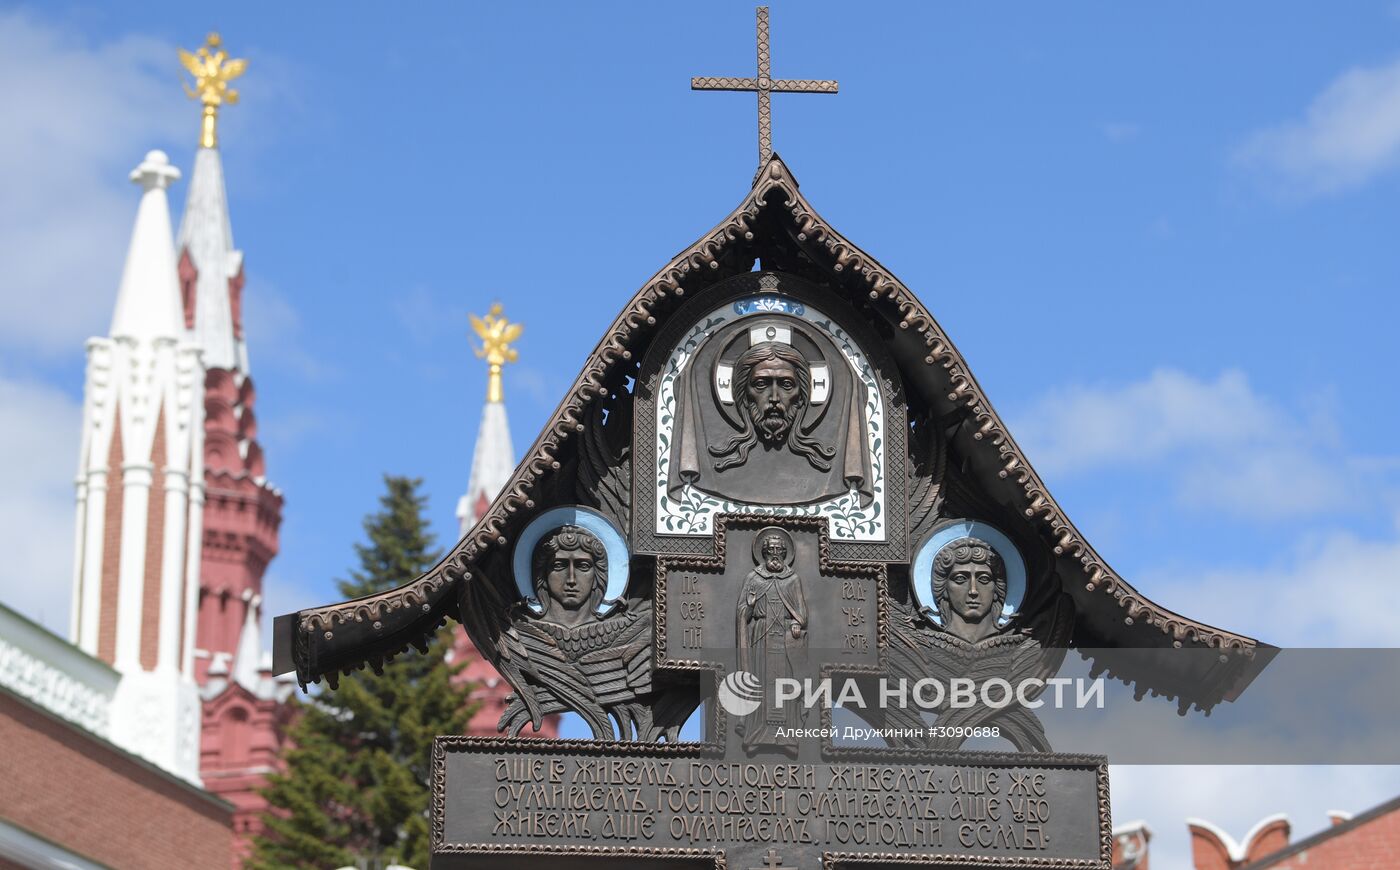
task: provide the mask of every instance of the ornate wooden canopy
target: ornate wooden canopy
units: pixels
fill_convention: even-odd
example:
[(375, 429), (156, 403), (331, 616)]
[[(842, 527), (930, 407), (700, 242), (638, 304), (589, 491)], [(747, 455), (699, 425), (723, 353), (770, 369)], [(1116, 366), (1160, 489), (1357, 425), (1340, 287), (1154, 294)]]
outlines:
[[(828, 224), (807, 201), (788, 168), (775, 153), (761, 168), (752, 189), (733, 212), (649, 279), (621, 310), (500, 495), (477, 524), (435, 568), (389, 592), (278, 617), (275, 648), (278, 672), (295, 669), (302, 685), (368, 664), (373, 668), (410, 645), (423, 646), (448, 618), (459, 619), (487, 658), (507, 657), (501, 638), (512, 629), (507, 614), (520, 596), (510, 577), (511, 545), (534, 514), (553, 505), (587, 500), (607, 512), (626, 499), (625, 485), (590, 472), (610, 459), (625, 461), (630, 445), (630, 380), (672, 314), (698, 291), (756, 267), (797, 275), (840, 297), (877, 334), (900, 371), (912, 421), (916, 415), (948, 432), (948, 449), (959, 457), (957, 473), (938, 483), (941, 497), (998, 517), (1008, 532), (1039, 544), (1046, 576), (1054, 577), (1074, 603), (1072, 646), (1092, 657), (1094, 670), (1136, 683), (1137, 691), (1174, 697), (1183, 713), (1192, 704), (1203, 710), (1235, 697), (1252, 680), (1273, 650), (1255, 640), (1205, 624), (1157, 605), (1116, 573), (1082, 535), (1049, 492), (991, 404), (956, 347), (925, 306), (898, 278)], [(1164, 656), (1147, 672), (1140, 656), (1116, 658), (1114, 649), (1217, 649), (1219, 656)], [(928, 482), (910, 481), (910, 511), (931, 499)]]

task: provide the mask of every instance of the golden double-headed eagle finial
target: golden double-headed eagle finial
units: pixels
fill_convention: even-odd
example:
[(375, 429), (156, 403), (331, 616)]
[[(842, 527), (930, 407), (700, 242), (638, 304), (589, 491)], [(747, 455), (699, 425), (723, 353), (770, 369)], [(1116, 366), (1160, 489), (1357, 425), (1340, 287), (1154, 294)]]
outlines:
[(247, 70), (247, 61), (243, 59), (231, 59), (222, 47), (222, 39), (217, 32), (208, 34), (206, 44), (193, 53), (179, 48), (179, 57), (184, 67), (194, 77), (194, 88), (185, 83), (185, 92), (192, 99), (199, 99), (203, 105), (200, 140), (200, 147), (215, 148), (217, 144), (216, 124), (219, 108), (224, 104), (237, 104), (239, 93), (227, 84), (242, 75)]
[(509, 345), (518, 339), (523, 330), (523, 324), (511, 323), (501, 316), (503, 310), (501, 303), (494, 303), (484, 318), (469, 314), (473, 330), (481, 340), (481, 346), (474, 349), (477, 356), (488, 361), (488, 380), (487, 401), (496, 403), (503, 402), (502, 366), (509, 362), (515, 362), (518, 358), (518, 351)]

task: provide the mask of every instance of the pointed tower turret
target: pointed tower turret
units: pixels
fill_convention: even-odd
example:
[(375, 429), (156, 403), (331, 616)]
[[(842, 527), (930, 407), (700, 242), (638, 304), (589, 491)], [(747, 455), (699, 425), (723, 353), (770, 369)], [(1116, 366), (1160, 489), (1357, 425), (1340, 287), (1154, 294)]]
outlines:
[(261, 597), (247, 593), (246, 613), (233, 663), (232, 680), (255, 695), (259, 691), (261, 682), (260, 669), (262, 662), (261, 636), (259, 622), (261, 603)]
[(179, 292), (174, 251), (170, 241), (172, 233), (167, 188), (182, 176), (162, 151), (154, 150), (147, 153), (141, 164), (130, 172), (130, 180), (142, 187), (143, 191), (118, 293), (110, 334), (114, 338), (174, 340), (181, 335)]
[(204, 372), (198, 349), (183, 337), (179, 291), (166, 188), (181, 176), (162, 151), (151, 151), (130, 176), (143, 190), (108, 336), (89, 340), (82, 444), (77, 480), (77, 528), (72, 630), (74, 643), (114, 666), (123, 675), (114, 700), (112, 734), (116, 742), (179, 775), (198, 782), (197, 734), (189, 735), (188, 724), (198, 721), (198, 698), (190, 672), (184, 667), (192, 642), (182, 616), (196, 591), (185, 570), (191, 541), (198, 539), (198, 524), (191, 522), (190, 486), (204, 472), (198, 444), (202, 416)]
[(277, 551), (282, 502), (281, 493), (267, 481), (263, 452), (256, 439), (255, 390), (250, 374), (242, 321), (243, 255), (234, 245), (216, 124), (220, 107), (237, 102), (238, 93), (227, 85), (246, 70), (246, 62), (228, 57), (217, 34), (211, 34), (206, 45), (194, 53), (181, 52), (182, 62), (195, 79), (190, 95), (203, 103), (200, 140), (177, 242), (180, 255), (178, 264), (185, 335), (201, 349), (207, 370), (203, 442), (205, 474), (196, 500), (206, 540), (212, 543), (199, 551), (200, 600), (190, 628), (195, 638), (192, 668), (201, 685), (214, 659), (236, 660), (246, 624), (259, 622), (263, 572)]
[(510, 345), (517, 340), (523, 329), (521, 324), (508, 322), (502, 315), (502, 305), (495, 303), (484, 318), (469, 314), (475, 332), (483, 344), (474, 352), (488, 362), (488, 381), (486, 399), (478, 429), (467, 491), (459, 500), (456, 513), (459, 524), (459, 534), (465, 535), (485, 511), (508, 480), (516, 465), (504, 401), (503, 366), (518, 359), (518, 351)]
[(221, 158), (218, 149), (201, 147), (197, 153), (177, 243), (181, 256), (183, 319), (193, 338), (204, 350), (209, 367), (248, 372), (248, 359), (242, 319), (243, 255), (234, 245)]
[(239, 858), (247, 854), (249, 837), (262, 830), (262, 812), (268, 806), (260, 794), (268, 770), (275, 768), (287, 713), (285, 685), (263, 677), (261, 628), (264, 573), (278, 551), (283, 495), (268, 480), (254, 412), (256, 393), (250, 371), (242, 315), (244, 254), (235, 247), (217, 131), (218, 113), (223, 106), (237, 102), (238, 93), (228, 85), (246, 71), (247, 62), (228, 56), (217, 33), (195, 52), (181, 52), (182, 63), (195, 80), (187, 93), (202, 104), (200, 135), (177, 241), (182, 323), (187, 338), (201, 349), (207, 370), (203, 407), (202, 478), (194, 491), (194, 508), (203, 532), (201, 545), (192, 553), (191, 575), (198, 578), (198, 594), (187, 615), (192, 644), (190, 667), (204, 699), (200, 770), (208, 789), (234, 804)]
[(485, 511), (507, 481), (515, 466), (515, 458), (505, 406), (502, 401), (489, 401), (484, 405), (478, 429), (467, 491), (459, 500), (456, 513), (459, 524), (459, 534), (465, 535)]
[(219, 108), (238, 101), (238, 92), (228, 85), (246, 71), (247, 61), (228, 57), (218, 33), (211, 33), (205, 46), (192, 53), (180, 50), (181, 61), (194, 78), (194, 87), (186, 93), (202, 102), (200, 141), (178, 240), (185, 323), (196, 343), (203, 349), (208, 368), (248, 372), (248, 362), (242, 327), (241, 304), (243, 257), (234, 244), (216, 128)]
[[(482, 343), (475, 351), (478, 357), (487, 360), (488, 378), (486, 397), (478, 429), (467, 491), (459, 500), (456, 513), (461, 535), (466, 535), (489, 507), (514, 472), (516, 465), (504, 400), (503, 365), (518, 360), (518, 351), (511, 346), (524, 330), (521, 324), (511, 323), (502, 316), (502, 306), (496, 302), (485, 317), (470, 316), (473, 330)], [(489, 736), (497, 733), (496, 727), (511, 689), (492, 666), (483, 659), (460, 626), (456, 631), (452, 656), (467, 663), (457, 679), (474, 684), (471, 699), (480, 705), (468, 726), (468, 733)], [(549, 736), (557, 736), (557, 716), (546, 718), (545, 733)]]

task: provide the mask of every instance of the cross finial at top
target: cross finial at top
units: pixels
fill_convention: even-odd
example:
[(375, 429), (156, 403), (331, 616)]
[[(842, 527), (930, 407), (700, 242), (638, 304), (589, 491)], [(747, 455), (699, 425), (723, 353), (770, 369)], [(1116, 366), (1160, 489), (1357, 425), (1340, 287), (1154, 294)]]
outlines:
[(691, 83), (692, 90), (718, 90), (756, 92), (758, 96), (760, 166), (764, 165), (772, 155), (771, 106), (771, 92), (823, 93), (833, 94), (838, 92), (838, 82), (834, 80), (776, 80), (772, 78), (771, 67), (768, 6), (757, 7), (757, 53), (758, 73), (756, 78), (706, 77), (693, 77)]

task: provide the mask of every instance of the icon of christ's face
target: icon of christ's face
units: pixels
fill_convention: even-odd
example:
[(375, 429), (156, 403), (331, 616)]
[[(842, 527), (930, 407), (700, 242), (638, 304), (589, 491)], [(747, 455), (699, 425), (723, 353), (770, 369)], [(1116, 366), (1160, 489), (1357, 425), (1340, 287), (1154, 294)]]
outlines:
[(801, 352), (783, 342), (769, 341), (754, 344), (735, 360), (733, 371), (733, 397), (741, 414), (739, 431), (726, 442), (709, 446), (709, 454), (719, 458), (714, 467), (719, 472), (748, 463), (752, 448), (762, 446), (764, 453), (777, 453), (785, 449), (805, 459), (819, 472), (828, 472), (837, 450), (802, 432), (803, 415), (811, 395), (811, 365)]
[(745, 394), (747, 408), (759, 437), (770, 444), (783, 442), (801, 404), (801, 392), (798, 386), (797, 373), (792, 365), (787, 361), (774, 357), (759, 362), (750, 372)]

